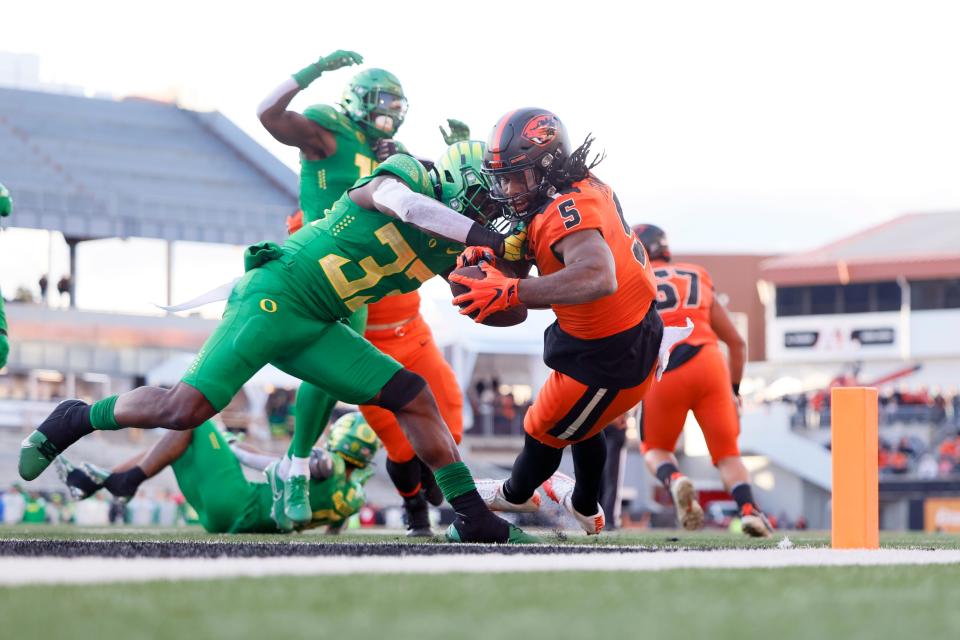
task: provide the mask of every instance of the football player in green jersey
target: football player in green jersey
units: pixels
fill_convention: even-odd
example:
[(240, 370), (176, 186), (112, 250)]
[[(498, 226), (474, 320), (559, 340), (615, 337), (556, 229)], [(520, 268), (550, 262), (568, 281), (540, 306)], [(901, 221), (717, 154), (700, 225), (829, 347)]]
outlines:
[[(286, 461), (237, 442), (231, 435), (219, 432), (209, 420), (193, 431), (170, 431), (150, 449), (108, 471), (89, 464), (73, 465), (62, 456), (56, 460), (59, 474), (75, 499), (85, 499), (105, 487), (113, 496), (125, 501), (132, 498), (144, 481), (171, 465), (181, 492), (197, 513), (201, 524), (209, 533), (271, 533), (292, 531), (295, 525), (284, 515), (282, 482), (278, 473)], [(332, 427), (325, 448), (313, 448), (309, 461), (309, 481), (311, 485), (311, 517), (305, 528), (325, 525), (338, 528), (364, 505), (365, 499), (363, 484), (373, 474), (367, 471), (379, 445), (376, 435), (359, 413), (343, 415)], [(243, 474), (241, 464), (265, 472), (266, 482), (250, 482)]]
[[(262, 101), (257, 112), (262, 125), (277, 141), (300, 149), (300, 206), (305, 225), (320, 219), (339, 197), (359, 179), (368, 177), (380, 161), (405, 148), (392, 137), (402, 124), (407, 110), (407, 101), (398, 79), (386, 70), (373, 68), (364, 70), (355, 75), (344, 89), (339, 110), (329, 105), (317, 104), (310, 106), (301, 114), (287, 109), (292, 99), (325, 72), (362, 63), (362, 55), (351, 51), (339, 50), (319, 59), (285, 80)], [(300, 386), (296, 398), (296, 427), (288, 452), (291, 462), (288, 475), (284, 480), (287, 516), (295, 522), (305, 522), (310, 518), (307, 476), (309, 453), (325, 427), (337, 400), (318, 387), (305, 382)], [(366, 305), (349, 315), (349, 324), (353, 330), (362, 335), (366, 324)], [(466, 125), (450, 119), (451, 133), (440, 130), (450, 145), (462, 133)]]
[[(222, 320), (180, 382), (171, 389), (142, 387), (89, 404), (78, 400), (64, 400), (20, 446), (19, 473), (27, 481), (36, 478), (60, 452), (95, 429), (150, 428), (194, 429), (221, 410), (254, 373), (268, 362), (346, 402), (379, 406), (394, 413), (417, 455), (433, 470), (441, 492), (459, 515), (446, 533), (451, 540), (470, 542), (529, 541), (528, 535), (493, 515), (483, 502), (447, 428), (443, 425), (434, 398), (424, 380), (381, 352), (340, 320), (364, 305), (395, 293), (411, 292), (436, 274), (450, 271), (464, 245), (490, 247), (496, 255), (517, 261), (523, 254), (523, 233), (505, 236), (486, 226), (503, 211), (489, 196), (489, 186), (480, 172), (484, 144), (467, 140), (447, 150), (438, 166), (445, 162), (463, 177), (464, 190), (443, 192), (446, 170), (430, 172), (412, 156), (395, 154), (343, 195), (326, 215), (292, 235), (282, 248), (269, 242), (251, 246), (245, 254), (247, 273), (233, 288)], [(438, 201), (459, 207), (459, 213)]]
[[(6, 365), (9, 349), (9, 345), (7, 333), (7, 327), (4, 309), (4, 303), (2, 295), (0, 295), (0, 370)], [(4, 185), (0, 184), (0, 218), (8, 217), (12, 212), (13, 201), (8, 190)]]

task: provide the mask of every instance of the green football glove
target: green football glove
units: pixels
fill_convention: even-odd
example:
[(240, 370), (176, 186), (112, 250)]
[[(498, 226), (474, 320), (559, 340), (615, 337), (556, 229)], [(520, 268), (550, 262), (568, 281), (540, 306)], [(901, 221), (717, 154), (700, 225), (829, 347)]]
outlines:
[(363, 63), (363, 57), (359, 54), (355, 52), (346, 50), (337, 50), (327, 56), (319, 58), (316, 62), (311, 64), (294, 74), (293, 77), (301, 89), (305, 88), (319, 77), (325, 71), (329, 71), (352, 65)]
[(450, 128), (449, 134), (441, 124), (439, 128), (445, 142), (449, 146), (462, 141), (466, 141), (470, 139), (470, 129), (468, 125), (459, 120), (447, 118), (447, 122)]
[(9, 346), (8, 339), (5, 333), (0, 333), (0, 370), (6, 365), (9, 351)]

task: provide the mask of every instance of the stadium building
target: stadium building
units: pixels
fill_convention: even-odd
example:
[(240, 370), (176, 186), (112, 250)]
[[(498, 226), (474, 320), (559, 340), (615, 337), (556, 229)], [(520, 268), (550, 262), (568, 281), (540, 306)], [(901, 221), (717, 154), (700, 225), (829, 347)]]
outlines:
[[(954, 330), (960, 322), (960, 212), (906, 215), (815, 250), (763, 261), (760, 272), (766, 297), (766, 352), (768, 360), (779, 363), (841, 363), (857, 360), (867, 361), (960, 360), (960, 335)], [(960, 373), (953, 366), (954, 376), (949, 383), (960, 383)]]

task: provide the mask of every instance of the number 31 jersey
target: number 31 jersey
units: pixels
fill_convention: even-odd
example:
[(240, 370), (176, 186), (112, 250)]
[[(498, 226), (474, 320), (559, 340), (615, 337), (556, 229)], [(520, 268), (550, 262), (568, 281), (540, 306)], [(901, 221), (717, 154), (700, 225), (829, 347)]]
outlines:
[[(389, 295), (414, 291), (425, 281), (453, 266), (457, 256), (463, 249), (463, 245), (434, 237), (385, 214), (360, 207), (349, 198), (349, 191), (342, 195), (324, 217), (305, 226), (288, 238), (283, 247), (287, 262), (304, 294), (315, 304), (337, 317), (345, 317), (364, 305), (373, 303)], [(401, 179), (413, 192), (433, 197), (433, 186), (422, 163), (407, 155), (396, 153), (375, 169), (371, 175), (356, 182), (355, 189), (382, 175), (389, 175)]]
[(693, 333), (682, 343), (694, 346), (709, 344), (717, 344), (718, 339), (711, 325), (711, 308), (714, 302), (714, 287), (708, 272), (701, 266), (689, 263), (670, 263), (654, 260), (653, 267), (657, 285), (657, 309), (665, 326), (684, 325), (688, 317), (694, 324)]

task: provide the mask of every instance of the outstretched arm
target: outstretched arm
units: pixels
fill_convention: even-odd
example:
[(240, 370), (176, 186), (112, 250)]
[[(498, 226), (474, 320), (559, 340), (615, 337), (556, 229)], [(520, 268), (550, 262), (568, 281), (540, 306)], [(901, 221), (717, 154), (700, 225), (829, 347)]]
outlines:
[(375, 210), (400, 220), (432, 235), (463, 244), (491, 247), (498, 255), (504, 255), (505, 236), (497, 232), (482, 226), (465, 216), (451, 209), (434, 199), (414, 192), (400, 180), (391, 176), (378, 176), (366, 184), (349, 192), (350, 199), (358, 205), (369, 210)]
[(264, 471), (267, 467), (279, 458), (266, 454), (249, 445), (234, 442), (230, 445), (232, 451), (242, 465), (255, 469), (259, 471)]
[(336, 151), (335, 138), (331, 132), (318, 124), (298, 113), (287, 109), (294, 96), (320, 76), (322, 72), (361, 63), (363, 58), (355, 52), (339, 50), (327, 56), (321, 58), (285, 80), (266, 96), (257, 109), (258, 118), (269, 133), (280, 142), (300, 149), (311, 159), (317, 159), (329, 156)]

